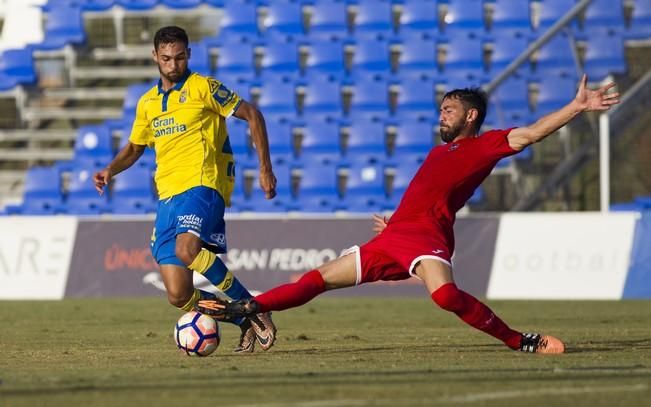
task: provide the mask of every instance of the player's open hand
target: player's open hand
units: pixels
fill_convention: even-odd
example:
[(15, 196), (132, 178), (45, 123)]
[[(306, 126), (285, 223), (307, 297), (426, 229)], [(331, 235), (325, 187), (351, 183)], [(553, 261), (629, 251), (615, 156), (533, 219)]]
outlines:
[(373, 214), (373, 226), (372, 230), (377, 234), (381, 233), (386, 227), (388, 223), (388, 218), (387, 220), (386, 216), (381, 216), (377, 214)]
[(98, 192), (101, 197), (104, 191), (104, 187), (108, 185), (110, 181), (112, 176), (109, 170), (107, 168), (95, 173), (93, 177), (93, 182), (94, 180), (95, 187)]
[(609, 93), (607, 92), (616, 85), (613, 81), (595, 90), (587, 88), (587, 75), (584, 74), (580, 82), (575, 101), (578, 104), (582, 111), (604, 111), (609, 110), (611, 106), (619, 103), (619, 92)]
[(277, 181), (275, 176), (272, 171), (261, 171), (260, 174), (259, 181), (261, 189), (264, 191), (266, 199), (273, 199), (276, 195), (276, 187)]

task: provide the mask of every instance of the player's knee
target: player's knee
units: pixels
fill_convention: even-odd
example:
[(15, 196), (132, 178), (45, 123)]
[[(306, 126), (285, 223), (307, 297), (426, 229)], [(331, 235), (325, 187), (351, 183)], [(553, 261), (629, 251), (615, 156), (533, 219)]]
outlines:
[(167, 295), (169, 303), (174, 306), (178, 308), (183, 308), (191, 300), (192, 296), (192, 292), (187, 292), (184, 290), (176, 290), (172, 289), (167, 291)]
[(435, 290), (432, 294), (432, 298), (435, 303), (440, 307), (445, 310), (452, 312), (458, 311), (464, 308), (464, 298), (460, 290), (456, 286), (455, 284), (446, 284)]
[(189, 246), (183, 245), (177, 245), (175, 251), (176, 257), (188, 267), (194, 260), (198, 254), (198, 251)]

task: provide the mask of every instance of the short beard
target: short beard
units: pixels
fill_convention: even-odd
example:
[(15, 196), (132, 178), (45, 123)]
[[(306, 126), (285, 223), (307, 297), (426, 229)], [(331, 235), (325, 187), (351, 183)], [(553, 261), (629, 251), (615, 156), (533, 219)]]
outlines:
[(461, 125), (457, 125), (457, 126), (450, 127), (448, 131), (445, 131), (441, 130), (440, 133), (441, 138), (443, 142), (448, 143), (452, 142), (453, 141), (458, 137), (461, 131)]
[(168, 81), (172, 83), (177, 83), (180, 79), (182, 76), (182, 74), (179, 74), (177, 78), (173, 78), (166, 74), (164, 74), (159, 65), (158, 69), (161, 77), (165, 78)]

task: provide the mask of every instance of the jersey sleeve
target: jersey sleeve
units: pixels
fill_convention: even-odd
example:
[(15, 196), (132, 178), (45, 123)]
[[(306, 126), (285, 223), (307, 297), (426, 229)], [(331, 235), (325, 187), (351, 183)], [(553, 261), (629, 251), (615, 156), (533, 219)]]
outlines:
[(238, 108), (242, 100), (239, 95), (219, 81), (213, 78), (208, 77), (201, 80), (200, 88), (202, 97), (209, 109), (224, 117), (230, 117)]
[(485, 151), (490, 157), (499, 159), (505, 157), (518, 153), (518, 150), (514, 150), (509, 144), (507, 136), (513, 128), (508, 129), (492, 130), (482, 134), (480, 138), (484, 145)]
[(137, 105), (136, 114), (129, 139), (131, 143), (139, 145), (147, 145), (151, 146), (153, 143), (153, 134), (149, 125), (145, 112), (144, 103), (143, 104), (144, 97), (141, 97)]

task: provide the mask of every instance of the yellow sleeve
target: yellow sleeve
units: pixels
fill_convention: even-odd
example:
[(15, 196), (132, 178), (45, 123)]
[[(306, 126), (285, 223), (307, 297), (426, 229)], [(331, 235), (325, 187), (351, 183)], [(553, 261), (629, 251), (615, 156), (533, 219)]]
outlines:
[(141, 97), (138, 102), (136, 110), (136, 114), (129, 139), (132, 144), (152, 146), (154, 137), (145, 114), (144, 103), (143, 104), (144, 97)]
[(241, 102), (241, 98), (233, 91), (229, 89), (223, 84), (214, 78), (209, 77), (207, 78), (202, 78), (200, 86), (203, 99), (209, 109), (224, 117), (229, 117), (234, 113)]

